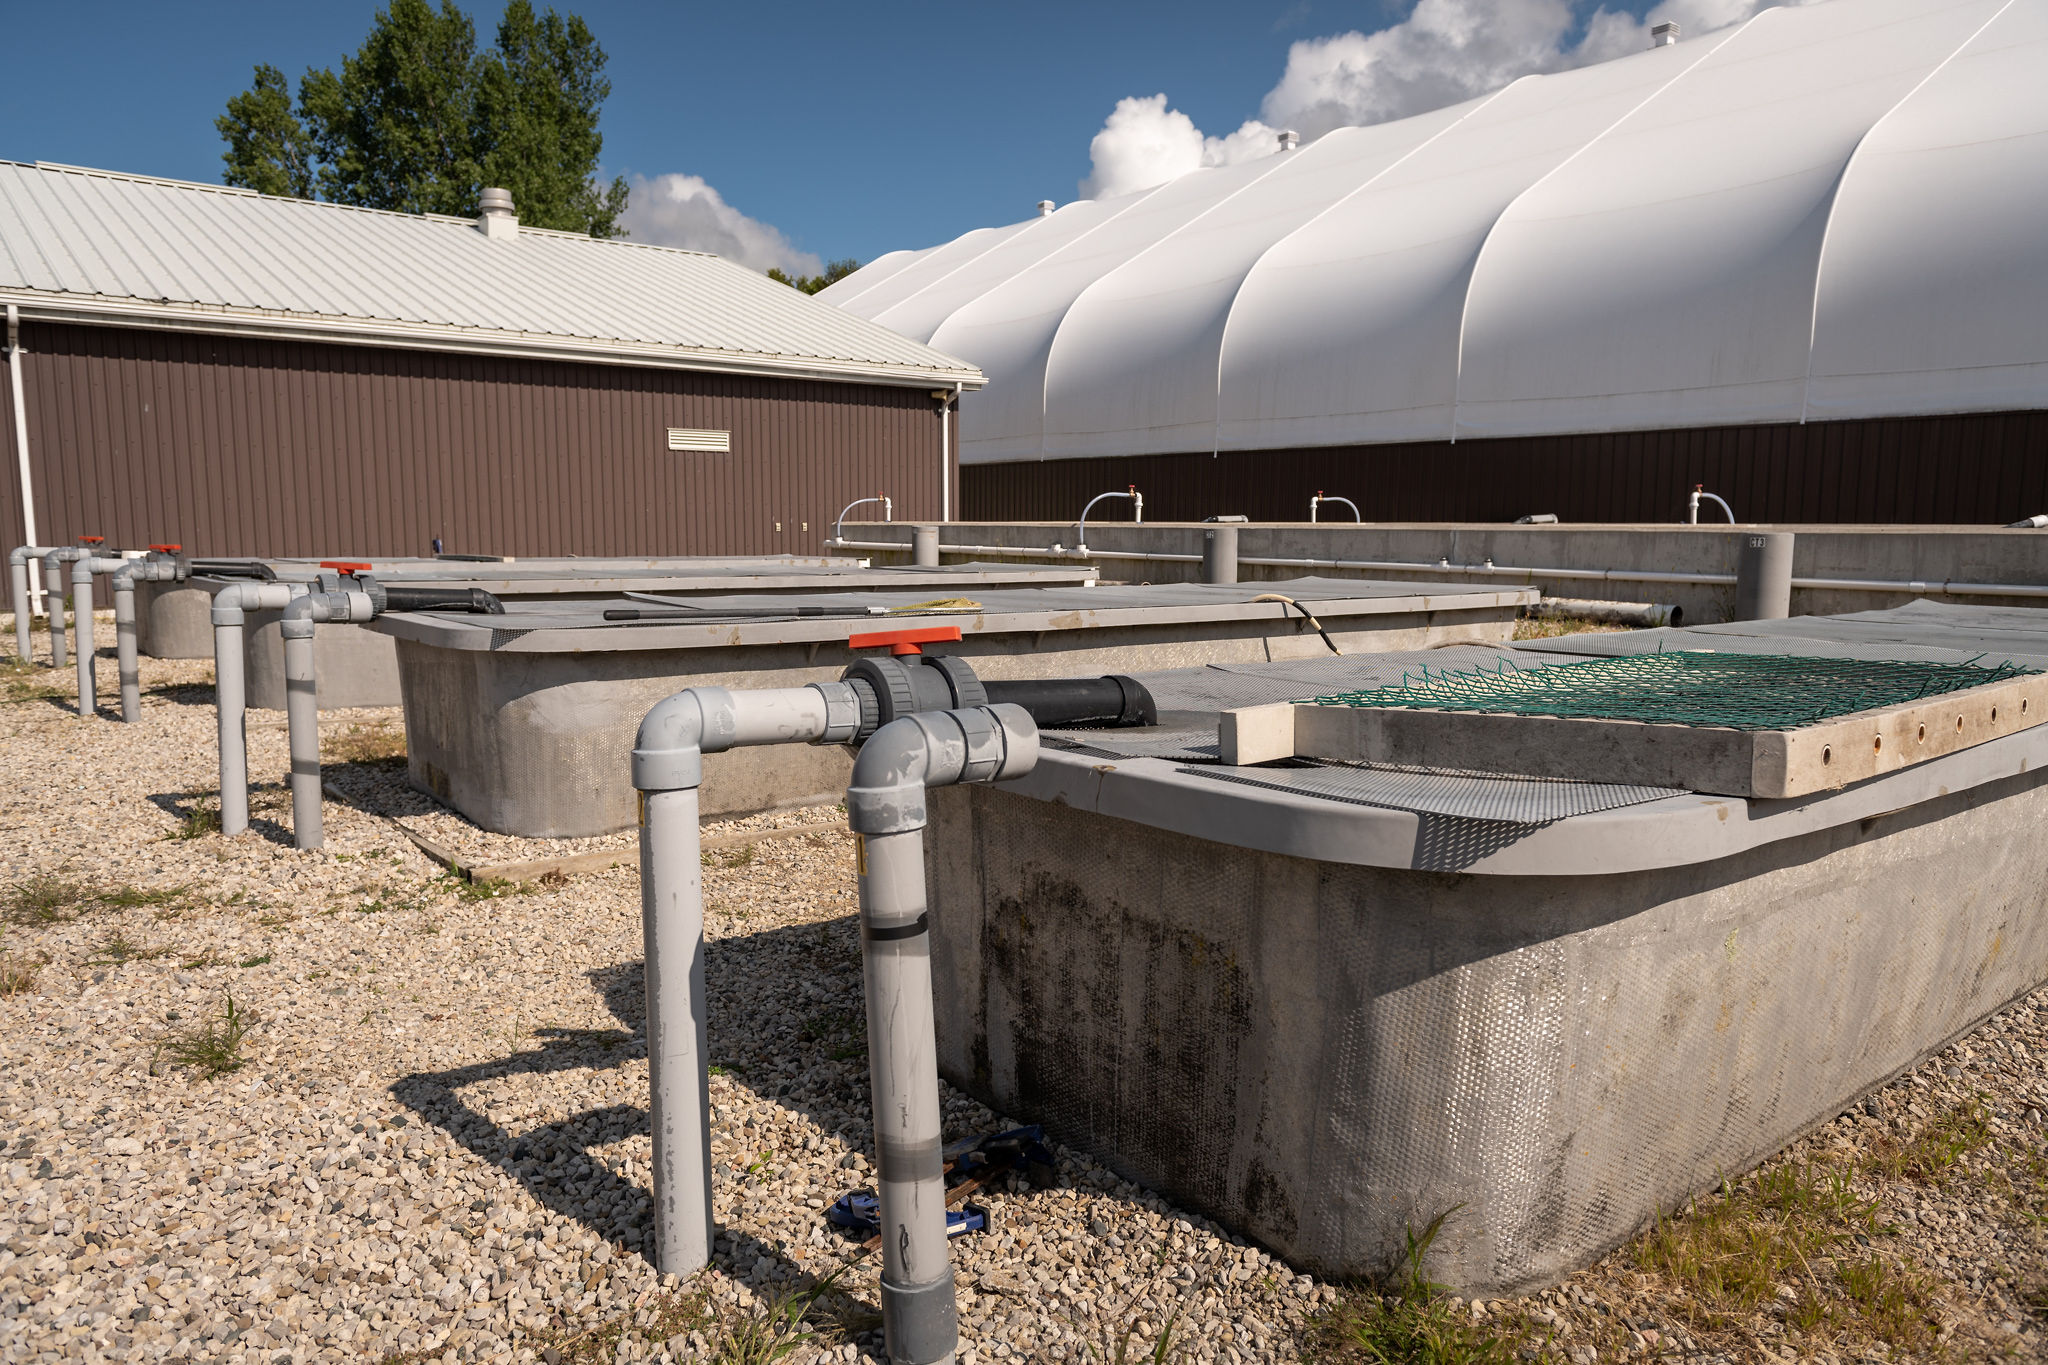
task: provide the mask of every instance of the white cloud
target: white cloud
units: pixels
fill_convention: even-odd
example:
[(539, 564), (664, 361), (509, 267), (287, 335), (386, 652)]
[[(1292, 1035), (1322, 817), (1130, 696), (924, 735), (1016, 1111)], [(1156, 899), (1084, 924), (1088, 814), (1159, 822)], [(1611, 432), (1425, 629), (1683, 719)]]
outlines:
[(776, 267), (791, 275), (815, 275), (824, 267), (820, 257), (796, 248), (777, 228), (749, 217), (725, 201), (716, 189), (696, 175), (673, 173), (653, 177), (631, 176), (628, 206), (621, 219), (631, 240), (714, 253), (760, 272)]
[(1272, 153), (1277, 147), (1274, 130), (1255, 120), (1245, 122), (1238, 131), (1223, 138), (1205, 137), (1186, 114), (1168, 107), (1165, 94), (1121, 99), (1090, 145), (1093, 172), (1079, 184), (1083, 197), (1106, 198), (1150, 188), (1199, 167), (1233, 164)]
[(1225, 138), (1206, 137), (1187, 116), (1168, 107), (1166, 95), (1121, 100), (1090, 145), (1094, 172), (1081, 185), (1083, 195), (1102, 197), (1144, 189), (1201, 166), (1226, 165), (1277, 151), (1275, 129), (1292, 128), (1306, 141), (1336, 128), (1381, 122), (1438, 108), (1498, 89), (1523, 75), (1555, 71), (1610, 59), (1648, 47), (1652, 25), (1675, 20), (1690, 38), (1752, 17), (1768, 0), (1662, 0), (1641, 20), (1601, 7), (1593, 10), (1575, 43), (1576, 14), (1585, 7), (1574, 0), (1418, 0), (1406, 19), (1372, 33), (1350, 32), (1292, 43), (1284, 72), (1262, 102), (1261, 115)]

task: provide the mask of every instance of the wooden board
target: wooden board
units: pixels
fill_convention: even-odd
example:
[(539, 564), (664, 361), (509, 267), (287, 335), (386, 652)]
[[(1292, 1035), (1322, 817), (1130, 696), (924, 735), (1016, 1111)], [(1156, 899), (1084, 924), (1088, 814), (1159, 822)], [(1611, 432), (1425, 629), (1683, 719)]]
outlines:
[(1757, 731), (1611, 720), (1434, 710), (1285, 703), (1223, 712), (1218, 735), (1223, 763), (1242, 766), (1292, 757), (1423, 766), (1615, 783), (1667, 786), (1714, 794), (1776, 799), (1827, 791), (2033, 727), (2048, 718), (2048, 675), (2028, 675), (1898, 706), (1857, 713), (1797, 729)]

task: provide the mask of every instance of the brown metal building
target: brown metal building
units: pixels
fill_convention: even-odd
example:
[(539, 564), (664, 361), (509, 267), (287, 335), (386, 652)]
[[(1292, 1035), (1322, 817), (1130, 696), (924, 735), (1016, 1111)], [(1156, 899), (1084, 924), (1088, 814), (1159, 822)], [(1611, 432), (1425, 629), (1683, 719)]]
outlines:
[(522, 228), (503, 212), (472, 220), (372, 212), (205, 186), (49, 166), (0, 163), (0, 301), (8, 308), (9, 382), (0, 392), (0, 530), (10, 545), (102, 535), (115, 545), (176, 542), (197, 553), (385, 556), (446, 551), (519, 555), (815, 553), (846, 502), (886, 492), (899, 518), (939, 519), (957, 511), (957, 394), (982, 382), (975, 368), (713, 256)]

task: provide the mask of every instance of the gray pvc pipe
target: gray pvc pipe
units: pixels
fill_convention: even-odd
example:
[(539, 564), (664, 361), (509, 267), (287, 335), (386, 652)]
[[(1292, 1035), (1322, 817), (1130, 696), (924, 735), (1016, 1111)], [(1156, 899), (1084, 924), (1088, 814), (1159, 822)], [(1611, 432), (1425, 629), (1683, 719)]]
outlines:
[(1232, 524), (1206, 527), (1203, 534), (1203, 583), (1215, 585), (1230, 585), (1239, 582), (1238, 563), (1238, 528)]
[(90, 551), (81, 551), (73, 547), (60, 547), (43, 556), (45, 602), (51, 637), (52, 667), (64, 667), (68, 661), (69, 653), (64, 615), (65, 603), (63, 564), (88, 556)]
[(933, 1365), (953, 1361), (957, 1346), (957, 1312), (946, 1228), (943, 1152), (922, 835), (926, 822), (926, 788), (962, 782), (990, 782), (1022, 775), (1036, 765), (1038, 729), (1023, 707), (997, 705), (907, 715), (879, 729), (857, 756), (847, 799), (850, 825), (860, 839), (857, 864), (883, 1258), (880, 1292), (887, 1356), (898, 1365)]
[(139, 661), (138, 625), (134, 586), (137, 581), (177, 581), (181, 575), (181, 565), (165, 560), (125, 560), (125, 567), (111, 575), (111, 585), (115, 611), (117, 642), (117, 668), (121, 718), (124, 723), (137, 723), (140, 719)]
[(714, 687), (688, 689), (664, 699), (648, 712), (639, 729), (632, 757), (633, 784), (642, 795), (641, 848), (646, 1026), (650, 1079), (657, 1266), (666, 1274), (689, 1275), (708, 1263), (713, 1240), (699, 803), (703, 753), (781, 742), (838, 743), (850, 740), (860, 725), (860, 706), (852, 686), (835, 681), (797, 688), (734, 692)]
[(243, 638), (246, 609), (284, 607), (307, 590), (305, 584), (238, 582), (226, 586), (213, 600), (211, 617), (214, 628), (217, 726), (219, 757), (221, 833), (228, 836), (243, 834), (248, 828), (248, 790), (246, 732), (246, 690)]
[(1742, 535), (1739, 547), (1734, 620), (1786, 619), (1789, 615), (1795, 535), (1789, 532), (1749, 532)]
[(939, 530), (938, 526), (918, 526), (913, 529), (913, 565), (925, 567), (937, 567), (941, 564)]
[(324, 819), (320, 769), (315, 638), (316, 622), (370, 621), (378, 612), (370, 593), (358, 590), (309, 592), (293, 599), (284, 610), (280, 624), (283, 646), (290, 769), (288, 781), (292, 802), (294, 846), (302, 851), (324, 846)]
[(74, 610), (77, 621), (76, 675), (78, 698), (78, 714), (82, 717), (97, 716), (95, 626), (92, 581), (95, 574), (114, 574), (127, 567), (131, 561), (119, 558), (95, 556), (74, 561), (72, 572)]
[(10, 552), (10, 573), (15, 624), (17, 656), (22, 663), (33, 662), (32, 619), (33, 614), (28, 577), (28, 563), (31, 558), (39, 559), (59, 547), (21, 546)]

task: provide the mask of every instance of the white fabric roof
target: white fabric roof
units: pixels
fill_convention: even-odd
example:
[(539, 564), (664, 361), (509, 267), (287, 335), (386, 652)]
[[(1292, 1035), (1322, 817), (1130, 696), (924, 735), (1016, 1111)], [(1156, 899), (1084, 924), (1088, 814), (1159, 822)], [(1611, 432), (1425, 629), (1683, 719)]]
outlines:
[(382, 212), (262, 195), (243, 190), (48, 165), (0, 161), (0, 303), (15, 303), (23, 315), (626, 363), (908, 384), (979, 383), (979, 373), (961, 361), (713, 255), (522, 227), (514, 238), (489, 239), (468, 219)]
[(1764, 12), (1742, 25), (1593, 67), (1521, 80), (1473, 102), (1389, 124), (1339, 130), (1290, 154), (1188, 175), (1123, 200), (1072, 203), (1050, 216), (885, 258), (818, 296), (977, 363), (990, 385), (962, 406), (963, 460), (990, 461), (1645, 429), (2048, 406), (2048, 33), (2048, 0), (1838, 0)]

